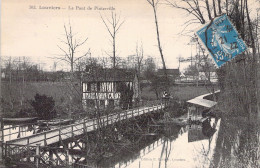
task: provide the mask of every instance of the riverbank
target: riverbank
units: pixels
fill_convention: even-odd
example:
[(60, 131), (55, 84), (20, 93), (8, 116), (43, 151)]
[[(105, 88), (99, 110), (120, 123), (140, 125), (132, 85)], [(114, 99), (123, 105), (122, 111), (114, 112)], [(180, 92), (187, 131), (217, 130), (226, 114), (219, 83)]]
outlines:
[[(72, 91), (70, 87), (70, 83), (66, 82), (26, 82), (23, 87), (20, 83), (11, 83), (4, 81), (1, 86), (2, 94), (2, 109), (3, 117), (13, 117), (16, 113), (22, 109), (25, 109), (26, 112), (32, 108), (29, 102), (33, 99), (36, 93), (40, 94), (44, 94), (47, 96), (51, 96), (55, 101), (55, 108), (57, 112), (65, 112), (69, 107), (69, 104), (73, 103), (72, 107), (70, 107), (74, 110), (80, 108), (75, 108), (81, 106), (81, 97), (80, 86), (78, 83), (74, 83)], [(187, 100), (208, 92), (206, 88), (202, 86), (181, 86), (175, 85), (170, 88), (169, 93), (176, 99), (185, 101)], [(155, 93), (152, 91), (150, 86), (142, 88), (141, 96), (144, 101), (152, 101), (157, 100)], [(72, 103), (70, 97), (72, 94)]]
[(217, 145), (214, 160), (212, 167), (220, 167), (225, 168), (234, 167), (241, 168), (246, 167), (250, 167), (255, 168), (260, 167), (260, 121), (257, 119), (252, 120), (248, 120), (248, 118), (244, 117), (231, 117), (227, 118), (223, 117), (219, 133), (219, 137), (217, 141)]

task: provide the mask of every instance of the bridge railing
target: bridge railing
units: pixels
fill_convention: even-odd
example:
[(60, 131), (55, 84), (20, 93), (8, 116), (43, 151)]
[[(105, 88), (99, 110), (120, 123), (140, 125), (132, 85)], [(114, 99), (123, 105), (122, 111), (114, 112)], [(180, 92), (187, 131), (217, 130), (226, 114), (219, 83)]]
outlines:
[(73, 124), (65, 126), (55, 129), (36, 134), (26, 137), (24, 137), (9, 141), (7, 141), (8, 143), (24, 145), (34, 145), (39, 144), (43, 146), (44, 145), (45, 146), (51, 144), (76, 136), (95, 130), (103, 126), (106, 126), (112, 124), (121, 120), (129, 119), (133, 117), (154, 111), (156, 111), (164, 108), (164, 104), (160, 104), (160, 105), (142, 108), (127, 110), (123, 113), (120, 113), (110, 114), (106, 116), (101, 116), (100, 118), (96, 119), (85, 119)]
[[(37, 131), (37, 122), (34, 123), (26, 124), (11, 126), (4, 128), (0, 129), (1, 132), (0, 137), (0, 138), (3, 142), (12, 140), (13, 139), (24, 137), (28, 135), (29, 134), (35, 134)], [(122, 111), (121, 110), (114, 113), (105, 114), (106, 117), (120, 113), (125, 113), (128, 111), (132, 111), (136, 109), (140, 109), (144, 106), (154, 106), (154, 104), (158, 105), (161, 101), (159, 100), (155, 101), (151, 101), (147, 100), (146, 101), (142, 101), (140, 102), (140, 106), (135, 107), (134, 109), (130, 109)], [(81, 120), (88, 117), (86, 112), (84, 113), (78, 113), (74, 115), (71, 116), (73, 120)], [(56, 128), (50, 127), (48, 128), (50, 129), (54, 129)], [(59, 127), (61, 127), (61, 125), (56, 126)], [(23, 129), (25, 128), (23, 127), (29, 127), (27, 128)], [(32, 133), (29, 133), (30, 132)]]
[(17, 138), (21, 137), (24, 134), (22, 133), (26, 134), (27, 132), (31, 132), (35, 133), (36, 131), (35, 125), (37, 124), (36, 122), (34, 123), (26, 124), (10, 126), (3, 128), (0, 130), (2, 133), (0, 137), (3, 141), (7, 141), (5, 140), (9, 138), (7, 137), (11, 137), (15, 136)]

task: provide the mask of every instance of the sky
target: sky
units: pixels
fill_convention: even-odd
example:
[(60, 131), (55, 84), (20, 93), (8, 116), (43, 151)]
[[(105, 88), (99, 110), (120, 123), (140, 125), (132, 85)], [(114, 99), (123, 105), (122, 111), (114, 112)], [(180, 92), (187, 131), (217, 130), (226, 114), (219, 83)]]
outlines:
[[(65, 47), (61, 41), (65, 39), (64, 24), (71, 23), (72, 29), (78, 40), (88, 38), (86, 43), (80, 47), (77, 54), (81, 55), (90, 49), (93, 57), (103, 57), (107, 56), (106, 52), (112, 52), (111, 38), (100, 16), (111, 18), (111, 11), (118, 14), (124, 22), (119, 31), (116, 38), (117, 56), (124, 57), (135, 54), (136, 44), (143, 44), (144, 56), (152, 56), (160, 59), (160, 55), (158, 50), (156, 32), (153, 12), (152, 8), (146, 0), (53, 0), (2, 0), (1, 15), (1, 54), (3, 58), (11, 56), (12, 57), (24, 56), (29, 57), (34, 62), (41, 62), (45, 69), (50, 69), (53, 65), (53, 58), (63, 52), (57, 46)], [(166, 63), (166, 68), (178, 68), (178, 57), (182, 57), (187, 58), (195, 54), (195, 46), (188, 45), (190, 38), (187, 36), (180, 35), (185, 26), (185, 22), (192, 18), (185, 12), (181, 10), (172, 8), (164, 4), (159, 4), (157, 11), (159, 28), (161, 39), (161, 43)], [(95, 6), (106, 8), (112, 7), (116, 10), (95, 10)], [(194, 24), (189, 29), (194, 32), (202, 25)], [(61, 7), (61, 10), (47, 9), (39, 9), (43, 7), (53, 7)], [(85, 8), (85, 10), (76, 10), (76, 6)], [(181, 70), (187, 65), (181, 65)], [(30, 9), (33, 5), (36, 9)], [(87, 9), (92, 7), (92, 11)]]

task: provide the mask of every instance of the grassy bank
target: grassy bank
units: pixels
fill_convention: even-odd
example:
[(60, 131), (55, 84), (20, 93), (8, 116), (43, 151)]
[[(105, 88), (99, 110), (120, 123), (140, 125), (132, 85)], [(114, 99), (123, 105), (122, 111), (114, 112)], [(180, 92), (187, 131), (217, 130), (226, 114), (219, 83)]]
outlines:
[[(3, 113), (5, 117), (11, 117), (22, 108), (28, 109), (33, 107), (30, 106), (30, 100), (34, 99), (35, 93), (42, 94), (53, 97), (55, 101), (56, 109), (61, 111), (68, 110), (69, 103), (75, 106), (79, 106), (81, 103), (80, 99), (81, 99), (80, 85), (77, 83), (73, 83), (73, 89), (71, 89), (70, 82), (24, 82), (26, 83), (18, 82), (14, 82), (10, 83), (6, 81), (2, 83), (2, 107)], [(202, 86), (197, 87), (195, 86), (172, 86), (170, 89), (170, 95), (180, 100), (186, 101), (187, 100), (208, 92), (206, 88)], [(142, 89), (142, 99), (146, 102), (157, 100), (155, 93), (151, 90), (149, 86)], [(70, 99), (70, 95), (72, 95), (72, 102)]]
[(70, 95), (72, 95), (72, 103), (75, 104), (79, 104), (80, 102), (81, 95), (80, 91), (80, 87), (78, 83), (73, 84), (73, 88), (72, 90), (69, 82), (25, 82), (24, 84), (21, 82), (11, 82), (13, 83), (6, 82), (2, 82), (1, 88), (2, 90), (2, 110), (5, 117), (9, 117), (13, 115), (17, 112), (22, 108), (31, 108), (29, 101), (35, 98), (34, 97), (36, 93), (41, 94), (45, 94), (46, 96), (50, 96), (54, 98), (55, 102), (55, 105), (60, 108), (61, 107), (67, 108), (66, 107), (70, 101)]
[[(193, 98), (201, 95), (204, 94), (208, 93), (208, 91), (205, 86), (181, 86), (175, 85), (177, 86), (172, 86), (169, 91), (171, 95), (172, 96), (180, 100), (186, 101)], [(142, 89), (142, 98), (146, 100), (153, 100), (157, 99), (155, 94), (151, 89), (150, 87), (146, 87)]]

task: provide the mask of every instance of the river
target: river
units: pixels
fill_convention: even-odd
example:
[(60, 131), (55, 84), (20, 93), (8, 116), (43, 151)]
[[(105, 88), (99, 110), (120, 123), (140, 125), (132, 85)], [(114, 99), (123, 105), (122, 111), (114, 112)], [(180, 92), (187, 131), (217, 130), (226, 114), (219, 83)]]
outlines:
[[(207, 125), (203, 124), (182, 126), (171, 124), (159, 125), (157, 130), (153, 128), (157, 125), (150, 125), (148, 129), (153, 131), (146, 135), (134, 135), (130, 136), (120, 143), (114, 144), (118, 150), (116, 152), (108, 150), (107, 153), (98, 159), (90, 159), (91, 153), (95, 155), (92, 151), (74, 155), (70, 155), (69, 162), (72, 164), (76, 162), (80, 164), (87, 165), (91, 167), (100, 167), (104, 168), (111, 167), (118, 168), (122, 167), (133, 168), (140, 167), (159, 168), (184, 168), (207, 167), (260, 167), (260, 124), (256, 122), (249, 122), (245, 119), (219, 119), (211, 118)], [(18, 136), (17, 132), (19, 127), (5, 130), (5, 134), (15, 133), (11, 135), (6, 136), (7, 139), (14, 139)], [(20, 136), (25, 136), (33, 134), (33, 126), (25, 126), (19, 129), (25, 131)], [(129, 137), (133, 137), (133, 141), (129, 142)], [(126, 136), (122, 134), (123, 140)]]
[[(140, 141), (134, 145), (125, 146), (121, 153), (113, 154), (109, 157), (105, 157), (102, 159), (94, 162), (89, 160), (85, 158), (86, 154), (82, 154), (78, 159), (83, 161), (80, 163), (94, 167), (112, 167), (116, 168), (123, 167), (134, 168), (141, 167), (148, 168), (156, 167), (164, 168), (168, 167), (170, 168), (174, 167), (181, 168), (209, 167), (212, 163), (215, 150), (219, 127), (220, 127), (221, 120), (219, 120), (212, 118), (210, 122), (209, 122), (211, 126), (215, 128), (210, 130), (209, 127), (202, 124), (197, 125), (179, 126), (173, 124), (169, 124), (161, 126), (163, 130), (163, 134), (154, 134), (139, 136), (138, 140)], [(137, 146), (141, 148), (135, 147)]]

